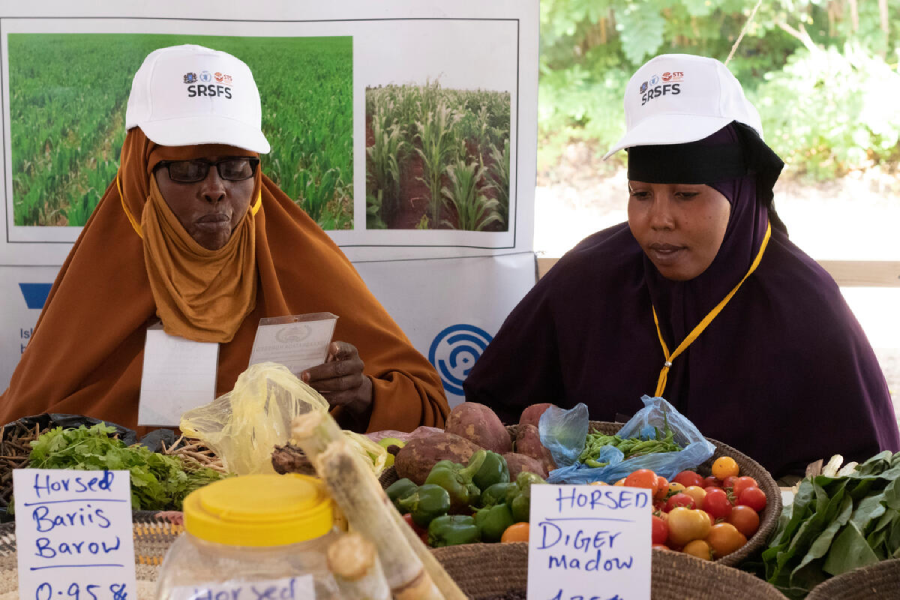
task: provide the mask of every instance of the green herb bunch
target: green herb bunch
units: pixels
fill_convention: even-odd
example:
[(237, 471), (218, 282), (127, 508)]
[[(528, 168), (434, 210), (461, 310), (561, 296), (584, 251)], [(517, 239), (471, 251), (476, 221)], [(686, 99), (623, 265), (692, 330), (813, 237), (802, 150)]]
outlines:
[(586, 440), (584, 449), (579, 457), (579, 461), (590, 467), (597, 468), (605, 467), (609, 463), (596, 460), (605, 446), (613, 446), (619, 449), (624, 455), (625, 460), (633, 457), (656, 453), (675, 452), (683, 449), (674, 442), (674, 433), (669, 426), (666, 419), (664, 432), (655, 427), (655, 439), (644, 440), (638, 437), (622, 438), (617, 435), (607, 435), (599, 433), (589, 433)]
[(900, 557), (900, 455), (886, 451), (876, 455), (854, 469), (844, 469), (836, 476), (821, 475), (803, 480), (791, 505), (785, 507), (772, 540), (762, 556), (766, 579), (791, 598), (804, 598), (812, 588), (829, 578), (857, 568), (874, 564), (882, 560)]
[(131, 474), (132, 510), (181, 510), (185, 497), (193, 491), (226, 476), (212, 469), (193, 466), (177, 457), (152, 452), (144, 446), (137, 445), (129, 447), (112, 436), (117, 429), (101, 423), (88, 428), (82, 426), (76, 429), (65, 429), (58, 427), (43, 434), (36, 440), (31, 442), (33, 448), (29, 460), (28, 467), (47, 469), (102, 470), (128, 470)]

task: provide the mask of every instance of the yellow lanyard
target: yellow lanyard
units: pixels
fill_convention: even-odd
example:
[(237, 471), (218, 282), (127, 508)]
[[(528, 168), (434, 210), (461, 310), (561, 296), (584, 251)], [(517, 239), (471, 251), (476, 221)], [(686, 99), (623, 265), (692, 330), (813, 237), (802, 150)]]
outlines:
[(742, 279), (721, 302), (710, 311), (704, 318), (690, 333), (674, 351), (670, 354), (661, 332), (655, 307), (652, 307), (653, 316), (659, 338), (665, 358), (665, 362), (660, 374), (655, 394), (656, 397), (661, 397), (666, 387), (668, 372), (674, 360), (698, 338), (706, 328), (718, 315), (736, 293), (744, 282), (757, 268), (761, 261), (771, 235), (771, 225), (769, 224), (760, 248), (749, 270)]

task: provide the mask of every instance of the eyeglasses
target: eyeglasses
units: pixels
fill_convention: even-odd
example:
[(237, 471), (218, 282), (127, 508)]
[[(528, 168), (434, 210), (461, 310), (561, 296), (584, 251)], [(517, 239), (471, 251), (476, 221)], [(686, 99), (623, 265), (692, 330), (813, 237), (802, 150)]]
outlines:
[(195, 183), (205, 180), (211, 166), (215, 165), (220, 178), (230, 181), (239, 181), (246, 180), (254, 176), (260, 161), (254, 157), (228, 157), (215, 162), (202, 160), (160, 161), (153, 170), (167, 168), (170, 180), (179, 183)]

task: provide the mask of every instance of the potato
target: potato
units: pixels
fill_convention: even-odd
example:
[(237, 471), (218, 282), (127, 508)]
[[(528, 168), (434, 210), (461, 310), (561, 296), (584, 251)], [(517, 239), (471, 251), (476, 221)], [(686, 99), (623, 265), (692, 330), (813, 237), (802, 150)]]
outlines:
[(465, 402), (455, 407), (449, 415), (446, 422), (445, 431), (458, 435), (486, 449), (502, 454), (512, 451), (512, 444), (509, 434), (497, 415), (488, 407), (479, 403)]
[(418, 438), (410, 440), (396, 455), (394, 464), (399, 478), (408, 478), (418, 485), (422, 485), (434, 465), (441, 460), (447, 460), (466, 465), (474, 452), (481, 448), (477, 445), (455, 434), (443, 432), (439, 432), (425, 438)]
[(537, 474), (546, 479), (548, 475), (541, 462), (531, 457), (516, 453), (507, 453), (503, 455), (507, 462), (510, 474), (510, 480), (514, 482), (519, 473), (524, 472), (529, 472)]
[(549, 450), (541, 444), (539, 429), (534, 425), (519, 425), (515, 445), (515, 452), (539, 460), (547, 472), (557, 468)]
[(542, 415), (551, 405), (550, 403), (541, 403), (532, 405), (524, 409), (520, 417), (519, 425), (533, 425), (537, 427), (539, 426), (539, 422)]

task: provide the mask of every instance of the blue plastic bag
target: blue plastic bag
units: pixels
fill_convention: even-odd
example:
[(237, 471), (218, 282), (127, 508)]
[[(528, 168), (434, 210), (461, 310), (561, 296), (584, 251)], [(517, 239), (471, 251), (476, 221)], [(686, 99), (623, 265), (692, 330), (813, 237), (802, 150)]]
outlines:
[(604, 448), (598, 460), (610, 464), (601, 468), (591, 468), (577, 461), (584, 448), (589, 426), (588, 409), (583, 403), (570, 410), (565, 410), (552, 406), (541, 416), (539, 428), (542, 445), (549, 449), (559, 468), (551, 472), (548, 479), (549, 483), (583, 484), (598, 481), (612, 483), (639, 469), (650, 469), (660, 476), (670, 479), (683, 470), (695, 468), (710, 458), (715, 451), (715, 446), (706, 440), (696, 427), (663, 398), (643, 396), (642, 400), (645, 406), (617, 432), (621, 438), (638, 437), (642, 439), (655, 439), (655, 428), (663, 431), (667, 422), (674, 435), (674, 441), (684, 449), (677, 452), (650, 454), (625, 460), (621, 451), (611, 446)]

